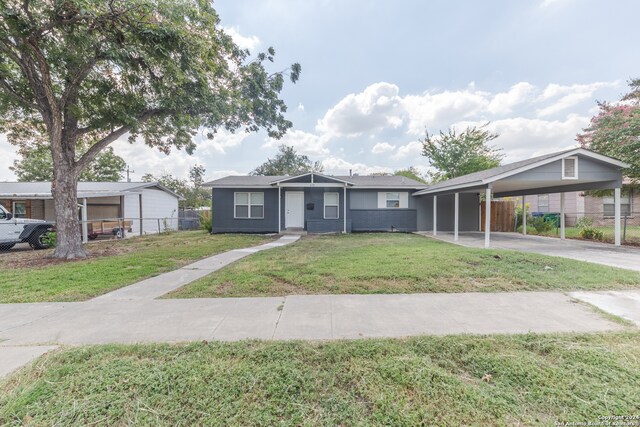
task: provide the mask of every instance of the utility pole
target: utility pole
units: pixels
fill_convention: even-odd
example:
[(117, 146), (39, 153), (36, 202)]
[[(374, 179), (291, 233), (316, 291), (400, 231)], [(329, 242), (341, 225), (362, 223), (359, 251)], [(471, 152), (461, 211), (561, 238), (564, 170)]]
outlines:
[(135, 171), (133, 170), (131, 170), (129, 165), (127, 165), (126, 173), (127, 175), (127, 182), (131, 182), (130, 175), (130, 173), (135, 173)]

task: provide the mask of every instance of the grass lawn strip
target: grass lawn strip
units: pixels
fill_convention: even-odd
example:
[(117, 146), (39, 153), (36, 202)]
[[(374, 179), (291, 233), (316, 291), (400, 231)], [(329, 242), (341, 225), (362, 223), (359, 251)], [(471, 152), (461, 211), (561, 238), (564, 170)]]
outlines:
[(47, 355), (0, 384), (0, 424), (5, 425), (167, 425), (385, 425), (404, 426), (427, 425), (554, 425), (555, 421), (594, 422), (602, 415), (638, 415), (640, 409), (640, 332), (611, 334), (425, 337), (402, 340), (365, 340), (322, 343), (277, 342), (202, 343), (186, 345), (116, 345), (73, 348)]
[(82, 301), (155, 275), (170, 271), (200, 259), (230, 250), (258, 245), (272, 239), (268, 237), (255, 235), (211, 235), (203, 231), (186, 231), (166, 234), (146, 236), (114, 241), (92, 243), (87, 246), (90, 256), (84, 260), (65, 262), (49, 259), (50, 251), (7, 252), (0, 256), (0, 267), (2, 271), (0, 278), (0, 303), (52, 302), (57, 301)]
[(556, 257), (506, 250), (490, 250), (467, 248), (411, 234), (392, 233), (321, 236), (307, 236), (295, 244), (253, 255), (169, 294), (167, 298), (278, 296), (294, 294), (371, 294), (394, 293), (469, 292), (533, 291), (548, 290), (602, 290), (635, 288), (640, 286), (640, 273), (596, 264)]

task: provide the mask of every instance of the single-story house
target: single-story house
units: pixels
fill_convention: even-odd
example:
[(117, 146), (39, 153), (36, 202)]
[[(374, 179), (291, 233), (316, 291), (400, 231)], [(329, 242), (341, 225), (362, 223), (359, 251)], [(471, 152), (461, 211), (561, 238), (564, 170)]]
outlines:
[(615, 189), (617, 238), (615, 243), (619, 244), (620, 202), (620, 190), (622, 186), (622, 169), (629, 166), (623, 162), (585, 149), (578, 148), (536, 157), (429, 185), (400, 176), (331, 176), (315, 173), (308, 173), (297, 176), (230, 176), (209, 182), (204, 185), (212, 188), (212, 232), (276, 233), (286, 230), (305, 230), (310, 233), (370, 231), (431, 231), (435, 234), (439, 231), (453, 231), (456, 240), (460, 231), (481, 231), (481, 199), (485, 199), (485, 246), (489, 246), (491, 229), (490, 225), (492, 197), (523, 196), (544, 193), (562, 193), (598, 189)]
[[(169, 229), (173, 230), (178, 228), (178, 202), (182, 197), (157, 182), (79, 182), (77, 192), (79, 208), (86, 204), (86, 219), (98, 227), (100, 222), (126, 221), (130, 228), (130, 234), (137, 235), (155, 233)], [(55, 212), (50, 182), (0, 182), (0, 203), (17, 218), (26, 218), (55, 221)]]

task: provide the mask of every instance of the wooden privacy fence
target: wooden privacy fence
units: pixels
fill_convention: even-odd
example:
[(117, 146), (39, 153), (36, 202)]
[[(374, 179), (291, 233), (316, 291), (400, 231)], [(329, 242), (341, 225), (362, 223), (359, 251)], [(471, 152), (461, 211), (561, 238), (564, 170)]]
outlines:
[[(511, 232), (515, 231), (515, 202), (511, 201), (491, 201), (491, 216), (490, 220), (492, 232)], [(486, 205), (486, 200), (481, 203), (481, 231), (485, 231)]]

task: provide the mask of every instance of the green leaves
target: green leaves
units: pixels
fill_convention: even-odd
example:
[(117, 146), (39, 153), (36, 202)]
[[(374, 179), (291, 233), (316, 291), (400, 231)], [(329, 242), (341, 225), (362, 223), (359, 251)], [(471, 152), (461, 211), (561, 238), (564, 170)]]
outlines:
[(281, 145), (279, 148), (279, 153), (273, 158), (266, 161), (251, 172), (252, 175), (274, 176), (283, 175), (288, 175), (293, 176), (309, 172), (322, 173), (324, 169), (321, 163), (317, 161), (315, 162), (311, 161), (308, 156), (298, 154), (292, 146)]
[(498, 166), (504, 156), (494, 147), (487, 144), (499, 136), (488, 131), (486, 125), (479, 127), (469, 127), (459, 134), (453, 129), (449, 129), (448, 133), (441, 132), (437, 137), (426, 132), (425, 138), (421, 141), (423, 145), (423, 154), (437, 171), (432, 177), (434, 181), (445, 180)]

